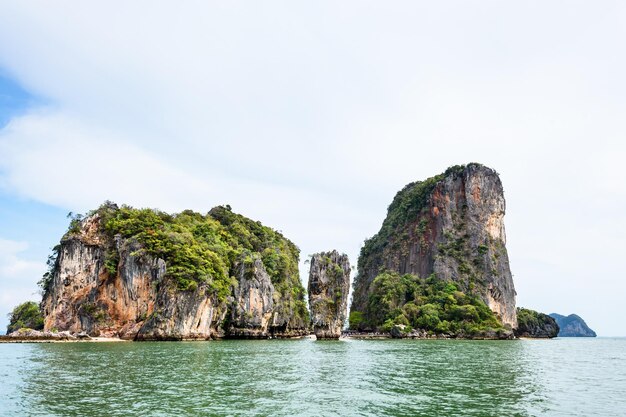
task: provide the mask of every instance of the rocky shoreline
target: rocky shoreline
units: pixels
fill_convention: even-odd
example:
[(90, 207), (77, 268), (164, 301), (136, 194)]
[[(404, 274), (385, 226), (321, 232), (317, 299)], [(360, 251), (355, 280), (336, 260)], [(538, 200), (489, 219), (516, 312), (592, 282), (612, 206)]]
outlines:
[(139, 342), (162, 341), (200, 341), (223, 340), (257, 340), (264, 339), (268, 340), (273, 339), (298, 339), (312, 337), (314, 334), (295, 334), (291, 336), (280, 335), (261, 338), (253, 336), (248, 337), (244, 336), (212, 337), (181, 337), (177, 338), (169, 337), (146, 339), (137, 338), (133, 339), (123, 338), (115, 336), (90, 336), (84, 332), (74, 333), (67, 331), (56, 332), (46, 331), (40, 331), (24, 328), (7, 335), (0, 335), (0, 343), (54, 343), (77, 342)]
[[(28, 329), (21, 329), (8, 335), (0, 335), (0, 343), (56, 343), (79, 342), (133, 342), (156, 341), (200, 341), (223, 340), (245, 340), (260, 339), (257, 337), (232, 337), (164, 339), (158, 340), (124, 339), (112, 336), (102, 337), (93, 337), (83, 333), (39, 331)], [(402, 329), (393, 328), (390, 332), (369, 332), (343, 331), (338, 339), (373, 340), (396, 339), (431, 340), (502, 340), (525, 339), (536, 339), (527, 337), (517, 338), (510, 332), (493, 332), (488, 334), (468, 335), (430, 334), (424, 331), (413, 330), (405, 333)], [(322, 340), (327, 338), (316, 338), (314, 333), (287, 337), (270, 337), (265, 340), (280, 339), (304, 339), (308, 338)]]
[(68, 331), (57, 332), (45, 331), (40, 331), (23, 328), (7, 335), (0, 335), (0, 343), (47, 343), (70, 342), (94, 342), (117, 341), (123, 341), (125, 340), (115, 337), (92, 337), (83, 332), (79, 333), (72, 333)]

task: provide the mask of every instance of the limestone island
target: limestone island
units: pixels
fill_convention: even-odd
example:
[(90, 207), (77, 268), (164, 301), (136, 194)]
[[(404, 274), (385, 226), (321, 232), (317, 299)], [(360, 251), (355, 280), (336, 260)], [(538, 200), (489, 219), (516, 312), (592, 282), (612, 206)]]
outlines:
[(338, 339), (341, 335), (347, 315), (347, 307), (350, 284), (350, 265), (347, 255), (339, 253), (335, 250), (313, 255), (310, 262), (310, 269), (308, 285), (308, 291), (313, 329), (317, 339)]
[[(138, 209), (107, 202), (85, 215), (73, 215), (68, 229), (48, 260), (49, 269), (40, 282), (43, 293), (42, 303), (23, 303), (11, 313), (10, 335), (0, 337), (0, 341), (61, 340), (87, 340), (94, 337), (130, 340), (203, 340), (225, 338), (293, 338), (314, 334), (320, 339), (350, 337), (510, 339), (517, 335), (519, 313), (514, 302), (516, 294), (509, 265), (504, 224), (505, 204), (502, 184), (496, 171), (476, 163), (451, 167), (438, 176), (408, 184), (393, 199), (379, 233), (366, 240), (358, 258), (348, 330), (344, 330), (350, 283), (350, 264), (347, 257), (334, 250), (311, 256), (307, 307), (306, 292), (299, 277), (299, 248), (276, 230), (232, 211), (229, 205), (215, 207), (205, 214), (186, 210), (175, 215), (152, 209)], [(554, 332), (535, 331), (541, 326), (523, 328), (523, 336), (554, 337)]]
[(597, 337), (596, 333), (591, 329), (581, 317), (576, 314), (571, 314), (567, 316), (555, 313), (548, 315), (554, 319), (559, 327), (558, 337)]

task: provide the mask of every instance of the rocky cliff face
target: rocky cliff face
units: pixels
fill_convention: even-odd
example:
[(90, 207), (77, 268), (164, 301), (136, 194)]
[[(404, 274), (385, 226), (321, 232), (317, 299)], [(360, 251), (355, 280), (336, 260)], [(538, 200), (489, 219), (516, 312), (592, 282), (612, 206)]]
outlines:
[(365, 242), (360, 254), (351, 310), (368, 314), (371, 285), (378, 274), (385, 270), (425, 277), (434, 274), (438, 279), (454, 281), (463, 292), (478, 295), (500, 319), (503, 324), (516, 328), (515, 291), (509, 265), (504, 224), (505, 202), (501, 181), (494, 170), (478, 164), (450, 167), (445, 173), (424, 181), (409, 184), (396, 195), (388, 210), (388, 214), (378, 234)]
[(238, 262), (236, 268), (238, 283), (234, 290), (234, 297), (229, 317), (230, 321), (226, 330), (229, 335), (244, 338), (287, 337), (301, 336), (309, 333), (308, 324), (304, 322), (302, 316), (294, 317), (293, 313), (285, 310), (285, 306), (281, 304), (280, 295), (275, 289), (261, 259), (257, 257)]
[(554, 318), (560, 328), (558, 335), (560, 337), (596, 337), (596, 333), (588, 327), (584, 320), (579, 316), (575, 314), (572, 314), (568, 316), (564, 316), (553, 312), (550, 317)]
[(298, 248), (278, 233), (258, 223), (231, 212), (229, 208), (218, 207), (205, 216), (188, 211), (172, 216), (151, 210), (139, 210), (106, 204), (83, 219), (74, 219), (68, 232), (56, 249), (56, 260), (44, 283), (44, 296), (41, 306), (44, 316), (46, 330), (85, 332), (91, 335), (116, 336), (129, 339), (154, 340), (206, 339), (220, 337), (288, 337), (308, 334), (308, 315), (297, 269)]
[(350, 265), (347, 255), (341, 255), (334, 249), (330, 252), (323, 252), (312, 256), (311, 260), (308, 286), (309, 302), (314, 333), (318, 339), (339, 339), (346, 318), (348, 297), (350, 281)]
[(104, 271), (104, 248), (99, 240), (87, 226), (91, 226), (98, 221), (90, 217), (86, 222), (81, 234), (70, 238), (61, 243), (51, 283), (43, 298), (42, 305), (45, 330), (56, 329), (61, 331), (84, 332), (95, 335), (114, 336), (133, 338), (138, 326), (153, 312), (156, 299), (156, 282), (162, 281), (165, 267), (162, 260), (140, 259), (132, 255), (136, 242), (119, 242), (120, 263), (119, 274), (113, 277)]

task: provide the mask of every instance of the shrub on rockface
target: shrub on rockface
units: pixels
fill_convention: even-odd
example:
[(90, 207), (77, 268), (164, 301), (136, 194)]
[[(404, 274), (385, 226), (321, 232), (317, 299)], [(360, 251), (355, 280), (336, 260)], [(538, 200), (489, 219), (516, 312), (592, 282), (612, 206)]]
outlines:
[(364, 320), (363, 313), (358, 311), (351, 311), (349, 317), (349, 328), (352, 329), (360, 329), (364, 322)]

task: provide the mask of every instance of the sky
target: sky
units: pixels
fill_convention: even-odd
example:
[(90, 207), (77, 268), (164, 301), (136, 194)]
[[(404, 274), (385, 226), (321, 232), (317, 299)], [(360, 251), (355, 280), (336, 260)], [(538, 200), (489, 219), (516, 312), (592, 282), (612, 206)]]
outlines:
[[(363, 241), (378, 231), (394, 194), (407, 183), (436, 175), (452, 165), (477, 161), (498, 170), (505, 188), (507, 244), (519, 305), (547, 313), (578, 314), (601, 336), (626, 336), (626, 282), (622, 263), (626, 247), (626, 76), (626, 3), (619, 1), (500, 1), (379, 2), (359, 1), (102, 2), (5, 2), (0, 5), (0, 328), (5, 328), (9, 311), (21, 301), (40, 298), (36, 284), (46, 268), (45, 261), (68, 225), (67, 212), (87, 212), (106, 200), (174, 212), (189, 208), (205, 213), (218, 204), (230, 204), (234, 210), (283, 232), (300, 247), (302, 261), (315, 252), (337, 249), (348, 254), (354, 266)], [(301, 264), (301, 274), (305, 280), (309, 267)]]

